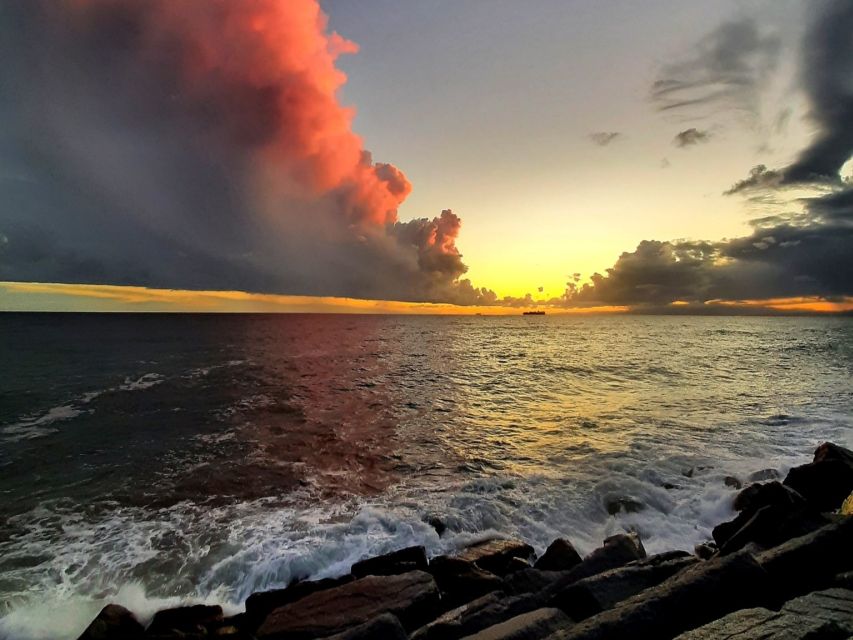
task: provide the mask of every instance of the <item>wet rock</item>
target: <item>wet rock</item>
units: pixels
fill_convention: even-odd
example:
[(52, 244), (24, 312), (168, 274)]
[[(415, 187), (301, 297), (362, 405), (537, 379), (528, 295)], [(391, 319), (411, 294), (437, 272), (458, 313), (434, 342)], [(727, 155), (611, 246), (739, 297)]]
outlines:
[(258, 628), (270, 612), (278, 608), (297, 601), (305, 597), (317, 592), (341, 586), (355, 580), (351, 574), (337, 578), (331, 578), (314, 581), (306, 581), (293, 583), (286, 588), (254, 593), (249, 596), (245, 603), (245, 622), (242, 627), (253, 631)]
[(434, 516), (428, 516), (425, 520), (426, 523), (433, 527), (438, 535), (441, 537), (448, 527), (440, 517), (432, 515)]
[(775, 589), (783, 600), (806, 592), (831, 586), (836, 574), (853, 570), (853, 554), (850, 549), (850, 542), (853, 538), (853, 518), (845, 517), (838, 521), (825, 526), (814, 532), (788, 541), (757, 556), (758, 561), (771, 577)]
[[(769, 548), (795, 537), (814, 531), (827, 524), (827, 519), (821, 515), (798, 510), (788, 511), (782, 508), (773, 506), (766, 506), (755, 512), (737, 531), (721, 542), (720, 553), (726, 555), (745, 547), (749, 544), (755, 544), (764, 548)], [(733, 522), (737, 523), (746, 518), (740, 516)]]
[(853, 516), (853, 491), (845, 500), (842, 504), (840, 510), (841, 515), (849, 516)]
[(815, 508), (821, 511), (833, 511), (839, 509), (843, 501), (853, 490), (853, 452), (831, 443), (823, 443), (816, 449), (813, 463), (792, 468), (784, 480), (785, 485), (790, 487), (799, 493)]
[(780, 479), (781, 475), (775, 468), (768, 468), (751, 473), (746, 479), (751, 482), (757, 482)]
[(833, 581), (833, 586), (853, 590), (853, 571), (847, 571), (836, 575)]
[(725, 486), (740, 490), (742, 486), (742, 482), (737, 478), (733, 476), (725, 476), (724, 481)]
[(390, 614), (383, 614), (372, 619), (365, 623), (334, 635), (325, 637), (323, 640), (408, 640), (408, 635), (398, 619), (394, 616)]
[(615, 638), (670, 638), (689, 629), (700, 626), (738, 609), (763, 605), (769, 585), (769, 577), (751, 555), (744, 553), (699, 563), (677, 574), (655, 587), (646, 590), (624, 601), (618, 606), (587, 619), (566, 632), (555, 634), (553, 638), (577, 640), (609, 640)]
[(605, 503), (605, 507), (609, 515), (616, 515), (622, 512), (629, 513), (635, 513), (645, 509), (645, 505), (639, 501), (629, 497), (619, 497), (617, 498), (608, 499)]
[(833, 589), (810, 594), (787, 602), (779, 612), (761, 608), (747, 609), (735, 612), (708, 624), (678, 636), (676, 640), (715, 640), (719, 638), (736, 638), (740, 640), (784, 640), (845, 639), (853, 635), (853, 591), (841, 589)]
[(531, 566), (528, 561), (521, 558), (511, 558), (508, 562), (505, 569), (505, 575), (509, 575), (513, 573), (531, 568)]
[(803, 508), (806, 503), (804, 498), (794, 490), (778, 482), (779, 481), (753, 484), (742, 490), (735, 498), (733, 505), (736, 511), (756, 511), (763, 506), (774, 506), (788, 508)]
[(620, 567), (630, 562), (646, 558), (646, 553), (639, 536), (635, 533), (614, 535), (604, 540), (603, 546), (595, 550), (569, 572), (570, 576), (577, 580), (608, 570)]
[(555, 571), (568, 570), (581, 563), (582, 559), (580, 555), (569, 541), (562, 538), (553, 541), (542, 556), (535, 562), (534, 568), (545, 571)]
[(424, 546), (413, 546), (379, 556), (363, 560), (352, 565), (351, 574), (357, 578), (364, 577), (368, 575), (395, 575), (415, 570), (426, 570), (428, 563)]
[(499, 576), (504, 575), (511, 559), (516, 558), (526, 559), (531, 557), (534, 551), (531, 546), (523, 542), (516, 540), (493, 539), (476, 544), (465, 549), (457, 556), (462, 559), (476, 564), (479, 568)]
[(515, 595), (538, 592), (550, 586), (567, 575), (568, 572), (562, 571), (545, 571), (535, 568), (531, 568), (507, 575), (504, 579), (504, 589), (508, 594)]
[(427, 570), (434, 578), (442, 594), (443, 605), (447, 608), (452, 608), (488, 593), (503, 589), (504, 583), (499, 577), (480, 568), (472, 562), (457, 557), (445, 556), (437, 556), (430, 562)]
[(710, 541), (698, 544), (694, 547), (694, 552), (697, 557), (702, 560), (708, 560), (716, 554), (718, 553), (718, 548), (715, 542)]
[(540, 640), (548, 637), (559, 630), (569, 628), (573, 623), (560, 609), (544, 608), (525, 613), (466, 637), (466, 640)]
[(574, 620), (580, 621), (606, 610), (644, 590), (657, 585), (698, 562), (695, 557), (687, 555), (673, 558), (662, 558), (658, 561), (639, 563), (611, 570), (580, 580), (553, 594), (547, 605), (559, 608)]
[(145, 629), (128, 609), (116, 604), (110, 604), (104, 607), (79, 638), (79, 640), (132, 640), (144, 637)]
[(257, 636), (262, 639), (306, 640), (335, 634), (367, 622), (384, 613), (394, 614), (406, 629), (416, 628), (430, 618), (439, 610), (439, 591), (431, 575), (420, 570), (392, 576), (370, 576), (333, 588), (315, 592), (297, 601), (275, 609), (267, 617), (258, 629)]
[(221, 626), (224, 619), (222, 608), (217, 605), (194, 605), (162, 610), (157, 612), (154, 617), (146, 632), (148, 636), (166, 635), (178, 633), (207, 635), (208, 631)]
[(411, 640), (440, 640), (444, 639), (453, 640), (468, 635), (497, 622), (488, 621), (482, 626), (473, 625), (468, 622), (475, 619), (484, 611), (488, 612), (501, 605), (504, 599), (504, 594), (493, 592), (464, 604), (445, 613), (433, 621), (415, 631), (411, 636)]

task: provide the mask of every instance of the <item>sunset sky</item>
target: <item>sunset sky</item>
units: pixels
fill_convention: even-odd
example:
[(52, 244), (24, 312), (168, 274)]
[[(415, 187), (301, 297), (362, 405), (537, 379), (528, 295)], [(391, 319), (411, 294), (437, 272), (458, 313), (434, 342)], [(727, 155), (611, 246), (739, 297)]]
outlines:
[[(412, 305), (366, 305), (351, 298), (464, 305), (471, 311), (544, 304), (556, 310), (750, 309), (843, 311), (853, 309), (853, 46), (853, 5), (844, 0), (649, 1), (485, 0), (420, 2), (324, 0), (210, 2), (96, 1), (0, 3), (0, 281), (31, 284), (0, 284), (0, 309), (378, 310), (412, 312)], [(280, 295), (325, 297), (305, 304)], [(173, 290), (227, 291), (214, 296)]]

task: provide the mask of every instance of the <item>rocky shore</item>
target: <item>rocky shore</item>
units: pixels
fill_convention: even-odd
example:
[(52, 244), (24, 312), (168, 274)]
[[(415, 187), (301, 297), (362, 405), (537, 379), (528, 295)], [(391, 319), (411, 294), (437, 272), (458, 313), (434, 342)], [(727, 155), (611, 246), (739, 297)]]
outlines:
[(453, 556), (427, 557), (423, 547), (412, 547), (356, 563), (347, 575), (332, 579), (297, 582), (283, 589), (252, 594), (246, 601), (244, 613), (224, 618), (221, 607), (200, 605), (158, 611), (146, 629), (128, 609), (114, 604), (106, 606), (81, 636), (81, 640), (208, 638), (275, 640), (333, 639), (338, 640), (542, 640), (657, 639), (702, 640), (715, 638), (760, 639), (844, 639), (853, 637), (853, 451), (828, 443), (818, 446), (812, 463), (793, 468), (781, 483), (771, 472), (760, 473), (734, 497), (735, 519), (715, 526), (712, 539), (689, 552), (681, 549), (648, 557), (636, 533), (613, 535), (584, 559), (567, 539), (556, 539), (540, 558), (524, 541), (498, 539), (481, 542)]

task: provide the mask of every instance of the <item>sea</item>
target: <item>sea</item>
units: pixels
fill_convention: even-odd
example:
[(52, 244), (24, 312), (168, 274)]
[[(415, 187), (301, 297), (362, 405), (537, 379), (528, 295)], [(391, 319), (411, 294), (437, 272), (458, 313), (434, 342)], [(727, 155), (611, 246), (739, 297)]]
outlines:
[(159, 608), (185, 603), (219, 603), (235, 614), (252, 592), (286, 586), (292, 580), (343, 575), (359, 559), (419, 543), (435, 556), (496, 535), (521, 538), (542, 552), (552, 539), (566, 536), (584, 554), (618, 531), (637, 531), (649, 553), (691, 548), (710, 537), (712, 526), (732, 516), (736, 482), (769, 468), (782, 477), (791, 466), (809, 461), (816, 445), (826, 440), (853, 445), (853, 318), (585, 316), (424, 316), (133, 314), (0, 314), (0, 639), (76, 638), (105, 603), (117, 601), (147, 619)]

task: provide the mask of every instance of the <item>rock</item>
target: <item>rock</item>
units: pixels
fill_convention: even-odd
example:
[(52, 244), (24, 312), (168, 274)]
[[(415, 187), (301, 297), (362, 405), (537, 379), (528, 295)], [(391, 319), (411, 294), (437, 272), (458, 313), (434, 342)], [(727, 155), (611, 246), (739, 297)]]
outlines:
[(789, 472), (784, 481), (785, 485), (790, 487), (799, 493), (815, 508), (821, 511), (833, 511), (838, 509), (853, 489), (853, 452), (830, 443), (823, 443), (817, 449), (812, 463), (793, 468)]
[(805, 506), (805, 500), (799, 493), (777, 481), (766, 483), (755, 483), (742, 490), (735, 498), (733, 505), (736, 511), (749, 511), (754, 512), (765, 506), (775, 506), (791, 508), (800, 508)]
[(675, 560), (687, 558), (692, 558), (692, 554), (683, 550), (673, 550), (671, 551), (664, 552), (633, 561), (629, 563), (625, 566), (652, 566)]
[(457, 640), (465, 636), (471, 635), (516, 616), (542, 607), (541, 600), (527, 596), (502, 597), (502, 594), (492, 593), (450, 611), (412, 634), (411, 640)]
[(526, 559), (532, 556), (534, 551), (530, 545), (516, 540), (491, 539), (469, 547), (459, 554), (459, 558), (476, 564), (480, 568), (499, 576), (504, 575), (511, 558), (519, 558)]
[(580, 580), (553, 594), (549, 600), (547, 605), (559, 608), (576, 621), (583, 620), (610, 608), (644, 590), (657, 585), (674, 575), (698, 562), (695, 557), (688, 555), (658, 561), (639, 563), (611, 570)]
[(569, 541), (562, 538), (553, 541), (542, 556), (535, 562), (534, 568), (545, 571), (553, 571), (568, 570), (581, 563), (582, 559), (580, 555)]
[(767, 468), (750, 474), (747, 479), (751, 482), (755, 482), (779, 479), (781, 476), (777, 469)]
[(763, 605), (769, 585), (769, 577), (751, 555), (742, 552), (734, 555), (699, 563), (677, 574), (655, 587), (646, 590), (624, 601), (616, 607), (598, 614), (580, 623), (566, 632), (552, 635), (553, 640), (609, 640), (615, 638), (670, 638), (689, 629), (700, 626), (738, 609)]
[(853, 570), (853, 555), (850, 548), (850, 542), (853, 538), (853, 518), (843, 518), (837, 522), (825, 526), (814, 532), (788, 541), (757, 556), (758, 561), (770, 576), (777, 591), (782, 600), (831, 585), (836, 574)]
[(569, 572), (561, 571), (545, 571), (534, 568), (530, 568), (525, 570), (519, 571), (506, 576), (503, 581), (504, 589), (508, 594), (515, 595), (527, 593), (539, 592), (553, 584), (565, 576)]
[(853, 635), (853, 591), (841, 589), (832, 589), (814, 593), (789, 601), (777, 612), (762, 608), (747, 609), (735, 612), (708, 624), (678, 636), (676, 640), (715, 640), (719, 638), (736, 638), (740, 640), (813, 640), (819, 638), (829, 640), (836, 638), (843, 640)]
[(540, 640), (548, 637), (555, 632), (570, 627), (573, 623), (560, 609), (544, 608), (525, 613), (466, 637), (466, 640)]
[(503, 589), (504, 583), (499, 577), (480, 568), (472, 562), (457, 557), (443, 556), (437, 556), (430, 562), (427, 570), (434, 578), (442, 594), (443, 605), (447, 608), (452, 608), (491, 592)]
[(853, 491), (845, 500), (842, 504), (840, 511), (841, 515), (849, 516), (853, 515)]
[(514, 557), (509, 560), (506, 566), (505, 571), (505, 575), (509, 575), (513, 573), (531, 568), (531, 566), (528, 561), (521, 558), (516, 558)]
[(435, 529), (436, 533), (440, 536), (446, 531), (447, 527), (443, 520), (437, 516), (428, 516), (424, 521)]
[(708, 560), (716, 554), (718, 553), (718, 548), (715, 542), (711, 541), (703, 543), (697, 544), (694, 548), (695, 555), (702, 560)]
[(635, 513), (645, 509), (645, 505), (641, 502), (629, 497), (621, 497), (609, 499), (605, 502), (605, 507), (609, 515), (616, 515), (621, 512), (630, 513)]
[(257, 636), (261, 639), (276, 639), (299, 640), (333, 635), (367, 622), (384, 613), (394, 614), (406, 629), (412, 629), (422, 624), (437, 612), (439, 604), (439, 591), (431, 575), (422, 571), (414, 571), (405, 574), (390, 576), (368, 576), (340, 586), (315, 592), (287, 605), (277, 608), (270, 613), (258, 629)]
[(222, 608), (218, 605), (201, 605), (197, 605), (180, 607), (158, 611), (146, 631), (148, 636), (167, 635), (177, 632), (185, 634), (197, 634), (206, 635), (210, 630), (221, 626), (224, 619)]
[(317, 592), (341, 586), (355, 580), (351, 574), (337, 578), (330, 578), (314, 581), (307, 581), (292, 583), (287, 588), (254, 593), (249, 596), (245, 603), (245, 622), (243, 626), (252, 631), (258, 628), (270, 612), (278, 608), (297, 601), (307, 596)]
[(323, 640), (408, 640), (408, 635), (398, 619), (394, 616), (390, 614), (383, 614), (374, 618), (363, 624), (334, 635), (325, 637)]
[(79, 640), (130, 640), (144, 637), (145, 629), (136, 618), (132, 612), (122, 606), (115, 604), (107, 604), (90, 624), (79, 638)]
[(731, 487), (740, 490), (742, 486), (741, 481), (737, 478), (733, 476), (725, 476), (724, 481), (725, 486)]
[(832, 582), (834, 586), (843, 588), (853, 590), (853, 571), (848, 571), (846, 572), (837, 574)]
[(614, 535), (604, 540), (603, 546), (595, 550), (580, 563), (570, 570), (569, 574), (576, 580), (622, 566), (630, 562), (646, 558), (646, 553), (639, 536), (635, 533)]
[(376, 557), (366, 559), (356, 563), (351, 568), (351, 574), (357, 578), (364, 577), (368, 575), (394, 575), (416, 570), (426, 570), (428, 563), (424, 546), (413, 546)]

